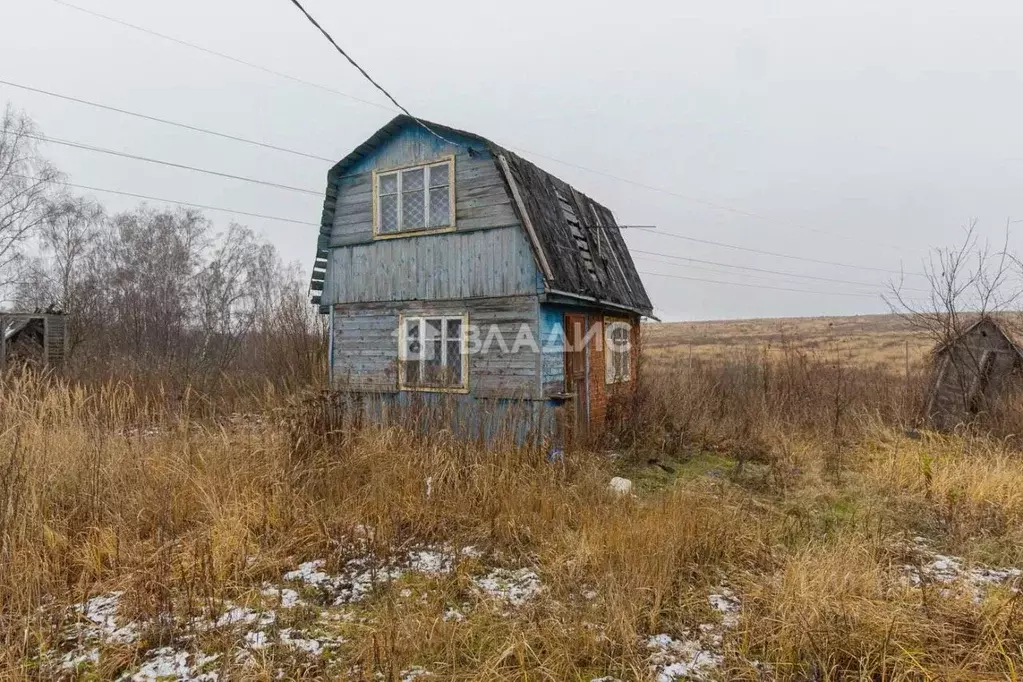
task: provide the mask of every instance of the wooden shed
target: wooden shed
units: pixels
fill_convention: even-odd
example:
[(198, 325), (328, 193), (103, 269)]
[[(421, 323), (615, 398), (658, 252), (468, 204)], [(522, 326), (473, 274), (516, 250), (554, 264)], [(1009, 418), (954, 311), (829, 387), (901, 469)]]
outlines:
[(66, 316), (62, 313), (50, 310), (46, 312), (0, 312), (0, 369), (12, 360), (38, 364), (45, 367), (57, 368), (63, 365), (66, 357), (67, 329)]
[(371, 396), (380, 410), (394, 413), (404, 406), (444, 403), (453, 409), (460, 425), (491, 430), (514, 415), (528, 414), (534, 425), (549, 433), (555, 428), (554, 415), (568, 412), (577, 431), (589, 432), (601, 428), (609, 394), (631, 388), (637, 381), (640, 319), (653, 309), (613, 213), (607, 208), (532, 163), (478, 135), (399, 115), (330, 169), (311, 287), (320, 312), (330, 316), (330, 379), (337, 391)]
[(927, 419), (933, 426), (945, 429), (952, 428), (991, 408), (998, 398), (1017, 385), (1023, 363), (1023, 351), (1011, 332), (1002, 324), (990, 317), (984, 316), (971, 325), (953, 341), (937, 346), (933, 352), (935, 374), (927, 404)]

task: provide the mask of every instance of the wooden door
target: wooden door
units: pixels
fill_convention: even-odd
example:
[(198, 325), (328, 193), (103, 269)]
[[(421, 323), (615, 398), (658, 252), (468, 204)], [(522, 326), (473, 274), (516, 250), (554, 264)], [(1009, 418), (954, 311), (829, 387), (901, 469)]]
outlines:
[(586, 332), (586, 319), (584, 314), (573, 314), (565, 313), (564, 318), (565, 340), (565, 392), (575, 394), (574, 403), (575, 421), (572, 436), (584, 440), (588, 433), (589, 397), (587, 374), (587, 356), (585, 344)]

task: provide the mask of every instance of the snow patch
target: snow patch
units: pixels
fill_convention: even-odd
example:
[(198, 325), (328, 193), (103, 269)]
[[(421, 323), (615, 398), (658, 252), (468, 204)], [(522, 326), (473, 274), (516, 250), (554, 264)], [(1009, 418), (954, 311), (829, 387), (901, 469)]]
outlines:
[(118, 644), (131, 644), (138, 638), (138, 624), (131, 622), (119, 626), (117, 620), (122, 592), (116, 591), (107, 594), (95, 597), (82, 604), (77, 605), (72, 608), (91, 624), (76, 628), (69, 638), (76, 639), (80, 637), (93, 640), (98, 639)]
[(88, 664), (94, 665), (98, 663), (100, 658), (100, 652), (98, 648), (94, 648), (83, 653), (76, 650), (68, 653), (63, 656), (60, 663), (60, 669), (67, 671), (75, 671), (81, 666)]
[[(949, 588), (961, 585), (970, 592), (974, 601), (980, 603), (983, 599), (986, 591), (989, 587), (1004, 585), (1017, 581), (1023, 576), (1023, 571), (1017, 568), (998, 568), (981, 565), (970, 565), (965, 558), (933, 552), (928, 546), (926, 538), (916, 537), (910, 550), (920, 558), (919, 565), (905, 565), (900, 568), (904, 579), (910, 586), (917, 587), (926, 582), (940, 585)], [(1018, 592), (1018, 585), (1009, 585), (1012, 592)]]
[(318, 559), (301, 564), (296, 570), (290, 571), (284, 574), (283, 579), (287, 581), (298, 581), (309, 585), (318, 586), (331, 581), (331, 576), (320, 570), (326, 565), (326, 561), (322, 559)]
[(673, 682), (680, 679), (699, 680), (710, 680), (715, 676), (723, 661), (722, 654), (704, 647), (699, 639), (689, 639), (679, 640), (663, 633), (649, 637), (645, 646), (651, 651), (650, 662), (657, 682)]
[(414, 666), (400, 673), (401, 682), (414, 682), (417, 680), (431, 676), (431, 673), (419, 666)]
[(293, 589), (273, 586), (266, 583), (261, 593), (265, 596), (270, 597), (278, 601), (281, 608), (294, 608), (302, 603), (299, 593)]
[(258, 612), (246, 607), (234, 606), (219, 617), (215, 622), (215, 627), (228, 627), (238, 625), (249, 625), (256, 624), (263, 627), (272, 624), (276, 621), (276, 613), (272, 611), (266, 612)]
[[(203, 654), (195, 655), (169, 647), (164, 647), (152, 651), (148, 660), (144, 662), (138, 671), (129, 677), (127, 676), (120, 679), (129, 679), (133, 682), (155, 682), (167, 680), (175, 680), (181, 682), (218, 682), (218, 673), (214, 671), (208, 672), (197, 672), (204, 667), (216, 661), (218, 655), (208, 656)], [(190, 657), (194, 661), (189, 664)]]
[(726, 587), (722, 587), (719, 592), (708, 595), (708, 599), (712, 608), (722, 614), (722, 626), (729, 629), (738, 625), (741, 606), (738, 600), (732, 591)]
[(515, 570), (499, 568), (491, 571), (485, 576), (473, 579), (476, 586), (486, 597), (498, 599), (514, 606), (521, 606), (536, 597), (543, 589), (541, 581), (534, 571), (527, 569), (521, 569)]
[(448, 608), (442, 616), (443, 621), (448, 622), (462, 622), (466, 620), (466, 616), (459, 610), (454, 608)]

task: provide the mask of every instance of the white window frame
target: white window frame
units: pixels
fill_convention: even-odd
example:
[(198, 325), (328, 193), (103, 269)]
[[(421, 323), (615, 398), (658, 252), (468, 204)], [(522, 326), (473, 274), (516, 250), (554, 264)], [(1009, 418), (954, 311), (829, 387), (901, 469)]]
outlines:
[[(633, 376), (631, 343), (632, 339), (632, 321), (626, 318), (620, 318), (606, 317), (604, 323), (605, 383), (609, 385), (614, 384), (630, 382)], [(628, 351), (621, 353), (613, 351), (614, 345), (612, 337), (613, 328), (623, 326), (627, 329), (630, 347)], [(619, 373), (615, 365), (615, 356), (624, 356), (625, 360), (624, 373)]]
[[(385, 169), (373, 170), (372, 175), (372, 196), (373, 204), (372, 211), (373, 239), (400, 238), (428, 234), (455, 231), (455, 158), (453, 154), (430, 161)], [(425, 221), (429, 223), (431, 189), (428, 168), (446, 163), (448, 167), (448, 196), (449, 216), (448, 225), (433, 227), (429, 226), (403, 230), (401, 226), (403, 215), (402, 205), (403, 199), (402, 177), (405, 172), (419, 170), (423, 171), (424, 184), (423, 188)], [(395, 232), (381, 232), (380, 195), (380, 177), (392, 175), (397, 176), (398, 228)]]
[[(399, 314), (398, 352), (398, 367), (399, 389), (406, 391), (464, 393), (469, 392), (469, 364), (468, 359), (469, 319), (468, 314), (417, 314), (413, 315)], [(461, 321), (460, 349), (461, 365), (461, 383), (456, 386), (411, 386), (407, 384), (406, 370), (407, 354), (407, 330), (409, 321), (417, 321), (419, 326), (419, 339), (422, 344), (425, 338), (426, 320), (441, 320), (441, 339), (442, 365), (447, 368), (447, 343), (452, 340), (447, 338), (447, 322), (453, 320)], [(422, 377), (425, 363), (425, 356), (421, 354), (419, 359), (420, 367), (419, 376)]]

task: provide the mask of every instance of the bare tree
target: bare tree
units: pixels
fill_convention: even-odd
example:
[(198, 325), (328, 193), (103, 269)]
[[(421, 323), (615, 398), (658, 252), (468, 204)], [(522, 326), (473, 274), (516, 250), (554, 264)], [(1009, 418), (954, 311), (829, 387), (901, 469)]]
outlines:
[(218, 238), (208, 261), (196, 277), (197, 326), (202, 338), (199, 359), (201, 366), (221, 372), (235, 359), (243, 340), (252, 330), (255, 319), (256, 303), (255, 279), (259, 272), (260, 256), (267, 249), (274, 250), (269, 244), (262, 244), (249, 228), (232, 223), (226, 233)]
[(53, 303), (65, 311), (78, 307), (78, 299), (82, 296), (81, 281), (89, 252), (96, 247), (105, 216), (103, 207), (94, 201), (80, 197), (64, 196), (50, 204), (46, 218), (40, 228), (40, 243), (43, 251), (50, 259), (50, 276), (54, 293)]
[[(924, 277), (928, 285), (923, 297), (914, 296), (914, 289), (905, 285), (905, 276), (890, 283), (889, 292), (884, 298), (892, 312), (906, 321), (912, 328), (924, 333), (934, 341), (936, 349), (948, 349), (947, 358), (954, 366), (948, 374), (961, 384), (955, 392), (966, 401), (971, 401), (976, 378), (984, 374), (982, 363), (983, 354), (968, 344), (957, 343), (971, 326), (981, 319), (994, 316), (1004, 325), (1015, 325), (1017, 321), (1010, 319), (1014, 308), (1023, 294), (1019, 269), (1013, 266), (1018, 262), (1008, 251), (1009, 227), (1007, 223), (1003, 243), (996, 248), (978, 238), (976, 221), (971, 221), (965, 229), (964, 238), (958, 246), (936, 248), (924, 266)], [(963, 412), (973, 411), (970, 406), (963, 404)], [(935, 368), (940, 376), (943, 369)]]
[(893, 313), (905, 320), (912, 327), (927, 334), (937, 345), (946, 344), (960, 337), (963, 332), (980, 317), (1002, 313), (1011, 309), (1023, 293), (1014, 266), (1015, 260), (1008, 250), (1008, 225), (1001, 248), (994, 248), (988, 242), (980, 243), (975, 220), (966, 225), (964, 238), (958, 246), (935, 248), (923, 267), (928, 289), (923, 297), (914, 297), (914, 288), (906, 286), (905, 275), (889, 284), (889, 291), (883, 298)]
[(209, 243), (210, 222), (196, 210), (158, 211), (142, 206), (136, 210), (115, 216), (106, 230), (97, 252), (96, 277), (102, 284), (109, 323), (117, 328), (110, 336), (111, 349), (119, 349), (139, 362), (185, 360), (189, 358), (189, 329), (193, 320), (196, 277), (203, 264), (203, 254)]
[(0, 288), (6, 289), (16, 282), (25, 257), (24, 247), (37, 228), (46, 220), (50, 206), (49, 197), (60, 179), (59, 171), (38, 154), (35, 127), (29, 118), (8, 106), (0, 119)]

